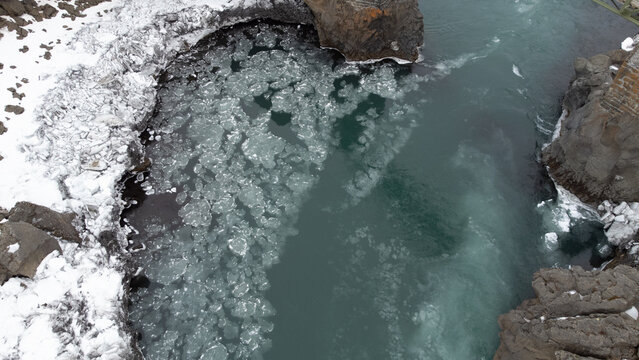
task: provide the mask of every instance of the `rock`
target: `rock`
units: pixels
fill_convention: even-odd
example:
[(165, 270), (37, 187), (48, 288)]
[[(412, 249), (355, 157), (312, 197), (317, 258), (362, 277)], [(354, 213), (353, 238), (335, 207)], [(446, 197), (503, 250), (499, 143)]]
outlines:
[(601, 360), (599, 359), (588, 356), (581, 356), (567, 351), (561, 350), (562, 351), (557, 351), (555, 354), (555, 359), (558, 360)]
[(68, 241), (80, 243), (81, 239), (76, 229), (72, 224), (75, 218), (75, 214), (69, 213), (60, 213), (52, 210), (46, 207), (27, 202), (18, 202), (9, 213), (8, 220), (14, 222), (25, 222), (31, 224), (41, 230), (48, 232), (53, 235)]
[(3, 220), (8, 217), (9, 211), (1, 207), (0, 208), (0, 220)]
[(639, 322), (625, 312), (639, 305), (639, 270), (625, 265), (621, 265), (612, 269), (603, 271), (586, 271), (579, 267), (568, 269), (542, 269), (534, 275), (533, 286), (536, 295), (535, 299), (525, 300), (517, 309), (499, 317), (501, 343), (495, 355), (494, 360), (593, 359), (621, 359), (638, 360), (637, 349), (639, 345)]
[(639, 132), (639, 122), (635, 120), (639, 115), (639, 53), (635, 52), (622, 65), (613, 81), (610, 65), (616, 62), (620, 56), (616, 52), (614, 59), (606, 55), (597, 55), (587, 60), (582, 58), (575, 60), (576, 77), (564, 98), (563, 105), (568, 114), (561, 124), (560, 136), (542, 151), (542, 158), (554, 180), (587, 203), (595, 206), (608, 198), (616, 202), (625, 201), (639, 201)]
[(632, 54), (628, 52), (621, 49), (616, 49), (611, 51), (610, 51), (606, 54), (610, 59), (612, 64), (615, 65), (620, 65), (627, 60), (627, 58)]
[(0, 121), (0, 135), (4, 134), (7, 130), (7, 129), (3, 123), (4, 122)]
[(5, 282), (9, 278), (13, 276), (24, 276), (32, 278), (36, 273), (37, 268), (47, 255), (55, 250), (61, 252), (61, 248), (55, 239), (43, 231), (30, 224), (22, 222), (7, 222), (0, 224), (0, 284)]
[(419, 58), (419, 48), (423, 43), (423, 17), (420, 11), (416, 0), (398, 0), (394, 1), (376, 0), (305, 0), (314, 15), (315, 26), (322, 46), (339, 50), (350, 61), (362, 61), (385, 58), (397, 58), (413, 62)]
[(45, 4), (42, 8), (42, 13), (44, 17), (48, 19), (53, 17), (57, 15), (58, 11), (57, 9), (49, 4)]
[(5, 111), (8, 112), (15, 113), (13, 114), (19, 115), (23, 113), (24, 112), (24, 108), (14, 105), (6, 105), (5, 107)]
[(18, 0), (2, 0), (4, 1), (0, 2), (0, 7), (1, 7), (8, 13), (6, 14), (13, 17), (17, 17), (24, 14), (26, 11), (26, 9), (22, 2)]

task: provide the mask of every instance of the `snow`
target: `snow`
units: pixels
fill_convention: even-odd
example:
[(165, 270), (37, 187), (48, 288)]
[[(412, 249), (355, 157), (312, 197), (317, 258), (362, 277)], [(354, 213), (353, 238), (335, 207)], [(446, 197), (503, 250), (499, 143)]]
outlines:
[(557, 250), (558, 246), (558, 235), (554, 232), (549, 232), (544, 235), (544, 244), (547, 249), (551, 251)]
[(8, 246), (8, 252), (12, 254), (19, 250), (20, 246), (19, 243), (15, 243), (13, 244)]
[[(124, 313), (123, 263), (119, 258), (109, 255), (96, 239), (105, 231), (115, 231), (117, 241), (125, 245), (125, 235), (115, 218), (124, 205), (117, 195), (116, 185), (125, 170), (134, 166), (129, 153), (141, 147), (138, 138), (139, 128), (155, 104), (155, 77), (185, 44), (191, 44), (220, 27), (241, 21), (238, 16), (224, 21), (219, 15), (222, 11), (258, 5), (260, 0), (185, 0), (160, 2), (113, 0), (85, 10), (86, 17), (76, 19), (62, 18), (62, 11), (54, 18), (25, 26), (30, 35), (19, 41), (14, 33), (2, 28), (0, 83), (26, 95), (19, 101), (8, 91), (0, 90), (1, 120), (9, 130), (0, 137), (0, 207), (10, 209), (17, 201), (26, 201), (82, 215), (84, 226), (82, 246), (61, 242), (62, 254), (54, 252), (43, 261), (33, 279), (11, 279), (0, 287), (0, 317), (4, 325), (0, 328), (0, 358), (7, 359), (116, 359), (127, 358), (132, 351)], [(24, 113), (17, 115), (4, 111), (4, 104), (24, 107)], [(45, 60), (42, 45), (53, 47), (50, 60)], [(26, 52), (18, 52), (25, 44), (30, 49)], [(37, 0), (57, 6), (56, 1)], [(270, 2), (261, 6), (268, 8), (272, 6)], [(296, 0), (284, 0), (296, 5)]]
[(630, 37), (627, 37), (627, 38), (623, 40), (621, 44), (621, 48), (625, 51), (630, 51), (634, 50), (634, 39)]
[(635, 306), (633, 306), (624, 312), (635, 320), (638, 320), (639, 318), (639, 312)]
[[(124, 315), (121, 304), (123, 293), (121, 273), (101, 262), (110, 260), (103, 249), (95, 248), (90, 250), (82, 249), (76, 244), (62, 243), (65, 256), (61, 256), (57, 251), (46, 257), (40, 266), (33, 280), (13, 277), (2, 286), (0, 301), (0, 316), (3, 320), (3, 325), (0, 329), (0, 337), (4, 344), (0, 349), (0, 358), (42, 359), (87, 358), (97, 358), (100, 353), (104, 359), (122, 357), (130, 351), (126, 342), (126, 338), (117, 317)], [(76, 307), (76, 302), (80, 302), (84, 309), (82, 313)]]

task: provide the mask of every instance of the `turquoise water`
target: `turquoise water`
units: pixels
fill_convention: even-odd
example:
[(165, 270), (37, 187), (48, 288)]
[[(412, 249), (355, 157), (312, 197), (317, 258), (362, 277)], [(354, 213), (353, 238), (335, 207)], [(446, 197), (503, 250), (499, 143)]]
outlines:
[[(598, 224), (573, 218), (571, 229), (560, 228), (567, 215), (555, 202), (556, 192), (536, 159), (541, 146), (548, 141), (561, 110), (559, 104), (572, 74), (572, 59), (615, 48), (636, 29), (586, 1), (432, 1), (419, 3), (425, 17), (424, 62), (409, 67), (386, 63), (369, 66), (346, 65), (338, 54), (319, 49), (310, 28), (255, 23), (225, 31), (202, 42), (197, 50), (178, 59), (165, 75), (148, 151), (154, 163), (143, 185), (149, 196), (126, 219), (140, 233), (131, 240), (146, 247), (135, 256), (151, 282), (134, 294), (130, 316), (142, 334), (140, 345), (149, 359), (490, 359), (498, 344), (497, 316), (531, 295), (530, 276), (540, 266), (599, 263), (597, 250), (605, 244)], [(548, 232), (558, 233), (558, 245), (544, 240)]]

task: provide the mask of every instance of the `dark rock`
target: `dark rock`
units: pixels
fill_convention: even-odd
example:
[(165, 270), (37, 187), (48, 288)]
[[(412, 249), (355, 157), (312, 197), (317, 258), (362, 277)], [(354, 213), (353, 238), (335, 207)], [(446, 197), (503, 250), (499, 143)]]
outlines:
[(18, 115), (22, 114), (24, 112), (24, 108), (20, 107), (22, 106), (12, 105), (6, 105), (5, 108), (5, 112), (10, 112), (15, 114)]
[(0, 220), (2, 220), (8, 217), (9, 211), (1, 207), (0, 208)]
[(26, 9), (22, 2), (18, 0), (2, 0), (4, 1), (0, 2), (0, 7), (1, 7), (6, 11), (9, 16), (16, 17), (23, 15), (26, 11)]
[[(24, 276), (32, 278), (35, 274), (38, 266), (47, 255), (55, 250), (61, 252), (61, 248), (55, 239), (43, 231), (30, 224), (22, 222), (7, 222), (0, 225), (0, 284), (13, 276)], [(10, 247), (16, 243), (20, 245), (14, 252), (10, 252)]]
[(370, 1), (364, 0), (305, 0), (313, 13), (315, 25), (322, 46), (337, 49), (350, 61), (362, 61), (392, 57), (414, 62), (419, 58), (419, 48), (423, 43), (423, 17), (420, 11), (416, 0), (399, 0), (395, 1), (377, 0)]
[(543, 150), (542, 158), (554, 179), (585, 202), (595, 206), (605, 200), (622, 201), (639, 201), (639, 132), (639, 122), (637, 118), (639, 111), (639, 82), (635, 79), (639, 74), (639, 70), (631, 60), (639, 55), (626, 56), (627, 61), (613, 80), (616, 71), (609, 68), (625, 56), (618, 52), (611, 52), (610, 55), (598, 55), (588, 59), (578, 58), (575, 62), (576, 77), (564, 98), (563, 106), (567, 114), (561, 125), (560, 136)]
[(523, 302), (517, 309), (499, 317), (501, 343), (495, 355), (494, 360), (507, 360), (606, 359), (619, 359), (638, 360), (637, 349), (639, 345), (639, 322), (625, 312), (633, 307), (639, 306), (639, 269), (621, 265), (607, 271), (586, 271), (577, 266), (570, 269), (543, 269), (534, 275), (533, 286), (537, 297)]
[(81, 239), (76, 229), (72, 224), (75, 218), (75, 214), (69, 213), (60, 213), (52, 210), (46, 207), (27, 202), (18, 202), (9, 213), (8, 221), (17, 222), (24, 222), (29, 223), (41, 230), (48, 232), (55, 236), (71, 242), (81, 243)]
[(610, 59), (612, 64), (618, 66), (620, 65), (627, 60), (632, 53), (630, 52), (625, 51), (621, 49), (617, 49), (610, 51), (606, 54)]
[(7, 129), (3, 123), (4, 122), (0, 121), (0, 135), (4, 134), (7, 130)]
[(49, 4), (44, 4), (46, 5), (42, 6), (42, 13), (44, 17), (48, 19), (53, 17), (57, 15), (58, 11), (57, 9)]
[(20, 93), (14, 88), (8, 88), (7, 90), (12, 93), (12, 97), (21, 100), (26, 96), (25, 93)]

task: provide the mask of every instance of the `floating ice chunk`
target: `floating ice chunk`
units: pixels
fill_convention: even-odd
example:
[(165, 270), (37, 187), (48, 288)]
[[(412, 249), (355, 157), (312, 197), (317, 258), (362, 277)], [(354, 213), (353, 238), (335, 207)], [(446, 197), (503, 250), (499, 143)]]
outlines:
[(617, 206), (611, 211), (616, 215), (620, 215), (624, 213), (625, 211), (629, 209), (629, 208), (628, 204), (624, 201)]
[(523, 79), (524, 79), (523, 75), (521, 74), (520, 70), (517, 66), (513, 64), (512, 67), (512, 72), (517, 76)]
[(544, 243), (545, 247), (549, 250), (556, 250), (558, 246), (558, 235), (554, 232), (549, 232), (544, 235)]
[(18, 251), (20, 247), (20, 245), (19, 243), (15, 243), (8, 246), (8, 252), (12, 254)]
[(636, 320), (638, 320), (639, 316), (639, 313), (636, 307), (634, 306), (631, 307), (631, 308), (625, 311), (625, 313), (631, 317)]
[(234, 237), (228, 241), (228, 246), (231, 251), (235, 254), (240, 256), (244, 256), (246, 253), (248, 249), (248, 245), (246, 239), (242, 237)]
[(621, 44), (621, 48), (625, 51), (629, 51), (627, 52), (634, 50), (634, 42), (633, 38), (629, 37), (627, 37), (627, 38), (623, 40)]
[(280, 138), (271, 134), (258, 133), (251, 136), (242, 144), (242, 150), (249, 160), (257, 165), (261, 165), (269, 169), (274, 167), (275, 163), (274, 159), (277, 154), (281, 153), (286, 143)]
[(204, 352), (200, 358), (200, 359), (213, 360), (226, 360), (228, 356), (228, 354), (227, 350), (225, 346), (221, 344), (216, 344)]

